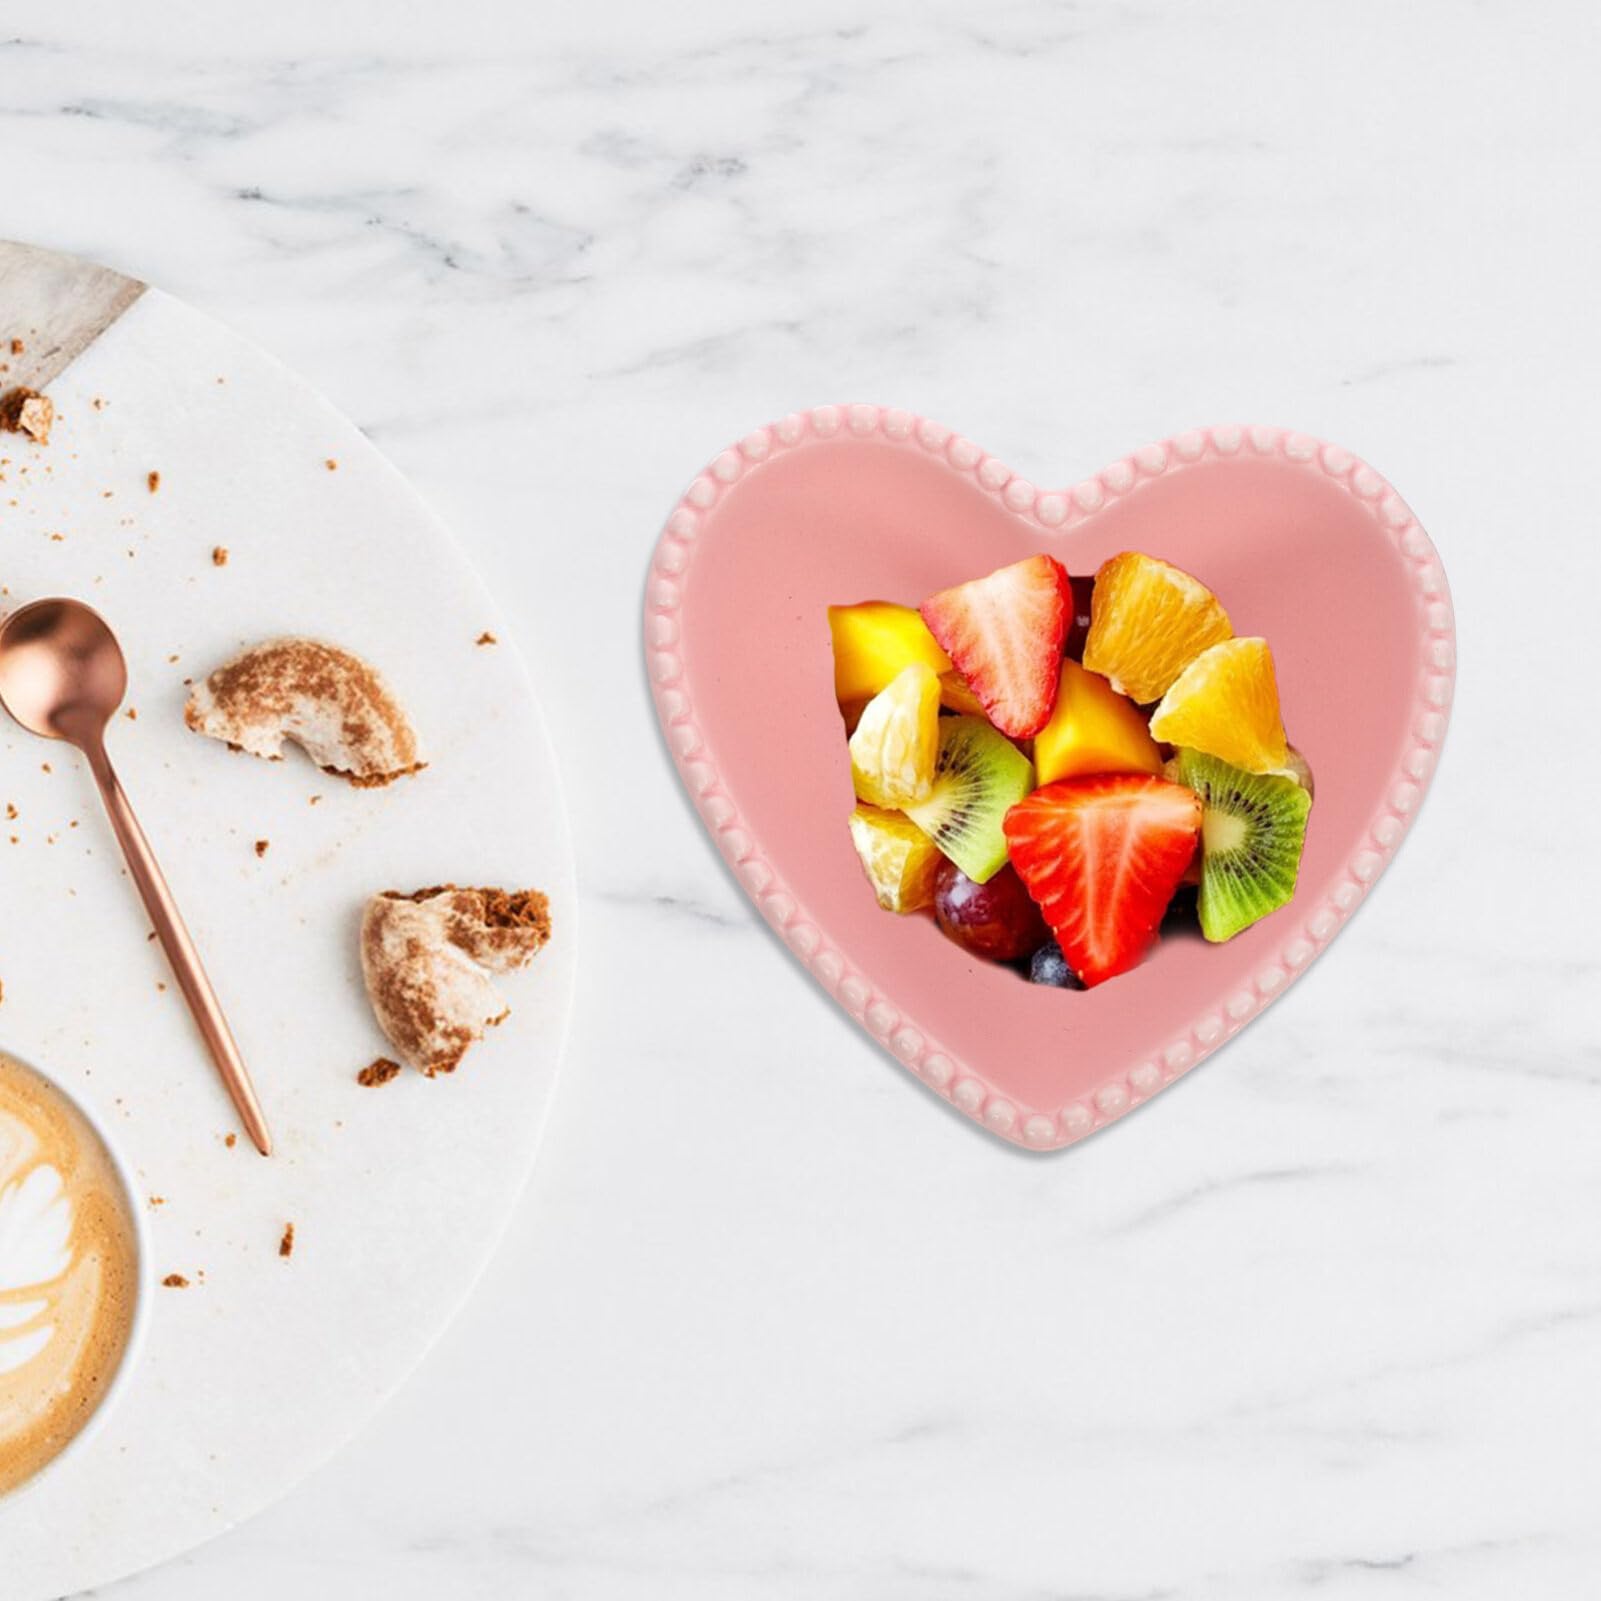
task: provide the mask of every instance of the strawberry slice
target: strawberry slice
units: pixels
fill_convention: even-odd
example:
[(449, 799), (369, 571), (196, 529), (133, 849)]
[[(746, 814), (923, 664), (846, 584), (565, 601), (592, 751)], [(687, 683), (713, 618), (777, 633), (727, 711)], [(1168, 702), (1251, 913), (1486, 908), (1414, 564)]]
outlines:
[(1087, 988), (1134, 967), (1151, 941), (1168, 904), (1195, 852), (1203, 814), (1199, 797), (1186, 787), (1144, 774), (1118, 774), (1069, 779), (1046, 785), (1010, 809), (1003, 823), (1011, 861), (1041, 909), (1070, 966)]
[(1032, 737), (1049, 719), (1055, 701), (1064, 637), (1073, 615), (1069, 576), (1059, 562), (1043, 553), (1002, 568), (983, 578), (936, 593), (919, 607), (924, 622), (975, 693), (992, 723), (1003, 733), (1016, 738)]

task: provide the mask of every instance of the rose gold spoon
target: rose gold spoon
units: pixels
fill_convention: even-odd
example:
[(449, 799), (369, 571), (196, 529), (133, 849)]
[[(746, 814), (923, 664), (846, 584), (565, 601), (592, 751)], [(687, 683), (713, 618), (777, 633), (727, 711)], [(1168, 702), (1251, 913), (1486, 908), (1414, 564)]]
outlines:
[(110, 763), (104, 744), (105, 727), (120, 705), (127, 687), (127, 668), (117, 640), (104, 620), (88, 606), (70, 599), (49, 599), (32, 603), (11, 614), (0, 628), (0, 703), (19, 724), (34, 734), (71, 743), (86, 756), (137, 888), (180, 987), (250, 1138), (263, 1155), (271, 1154), (271, 1137), (250, 1077), (197, 952), (150, 847)]

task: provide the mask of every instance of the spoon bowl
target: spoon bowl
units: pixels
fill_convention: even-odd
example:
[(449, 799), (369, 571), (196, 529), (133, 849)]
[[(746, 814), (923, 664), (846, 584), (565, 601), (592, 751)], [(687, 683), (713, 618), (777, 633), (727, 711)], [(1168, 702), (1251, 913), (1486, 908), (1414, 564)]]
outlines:
[(38, 735), (79, 744), (105, 727), (122, 702), (127, 688), (127, 666), (115, 635), (101, 616), (85, 604), (67, 598), (34, 602), (11, 614), (0, 627), (0, 703), (21, 726)]

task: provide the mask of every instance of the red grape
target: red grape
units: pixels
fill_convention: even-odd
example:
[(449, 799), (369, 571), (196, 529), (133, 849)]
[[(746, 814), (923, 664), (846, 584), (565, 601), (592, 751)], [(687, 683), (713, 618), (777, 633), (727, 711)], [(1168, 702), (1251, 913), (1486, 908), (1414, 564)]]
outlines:
[(1027, 957), (1050, 937), (1040, 912), (1013, 868), (1007, 864), (983, 885), (975, 882), (949, 861), (942, 862), (936, 877), (934, 907), (939, 926), (948, 937), (974, 955), (999, 963)]

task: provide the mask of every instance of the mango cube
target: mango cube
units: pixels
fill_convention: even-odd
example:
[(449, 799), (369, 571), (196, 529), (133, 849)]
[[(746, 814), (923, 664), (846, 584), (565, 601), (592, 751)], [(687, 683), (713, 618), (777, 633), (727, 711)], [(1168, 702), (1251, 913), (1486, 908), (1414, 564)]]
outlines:
[(1113, 689), (1106, 680), (1069, 659), (1062, 660), (1057, 698), (1049, 721), (1035, 737), (1034, 758), (1039, 786), (1061, 779), (1098, 774), (1130, 772), (1161, 773), (1162, 757), (1142, 715), (1133, 702)]
[(888, 686), (908, 665), (923, 664), (939, 675), (952, 671), (952, 662), (938, 644), (915, 608), (885, 602), (873, 601), (827, 608), (834, 653), (836, 698), (842, 706), (870, 699)]

